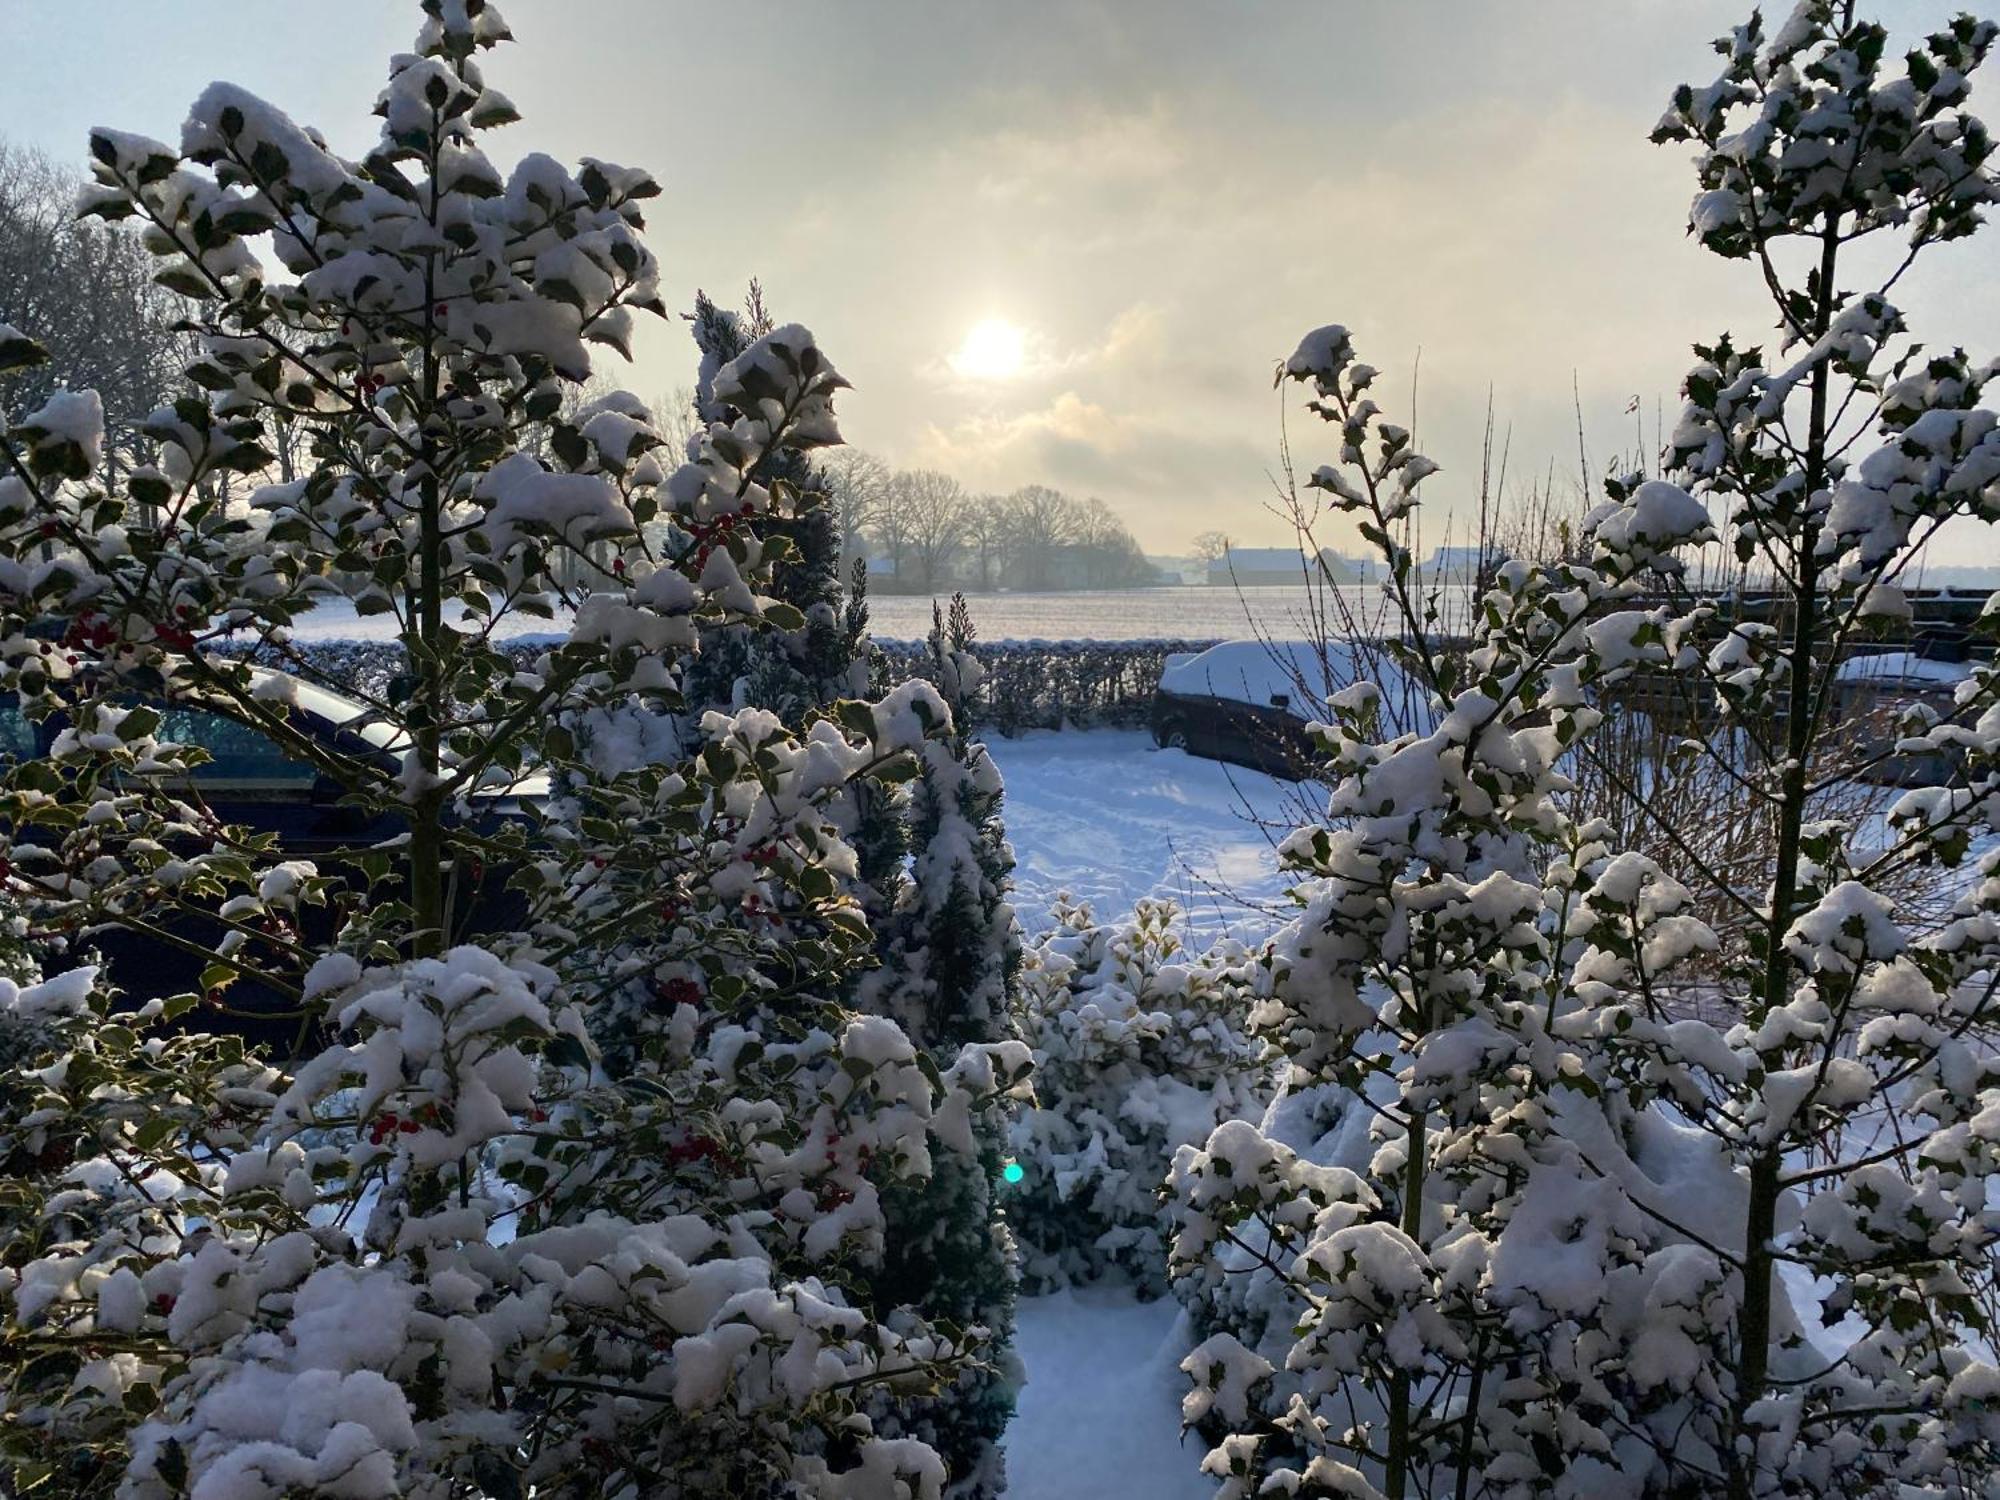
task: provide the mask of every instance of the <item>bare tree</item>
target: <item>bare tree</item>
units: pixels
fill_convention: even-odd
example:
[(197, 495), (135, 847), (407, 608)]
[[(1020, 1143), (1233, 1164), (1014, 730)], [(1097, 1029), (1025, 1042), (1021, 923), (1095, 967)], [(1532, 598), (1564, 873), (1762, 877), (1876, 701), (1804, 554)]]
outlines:
[(40, 154), (0, 142), (0, 320), (39, 340), (52, 356), (47, 364), (0, 379), (0, 392), (11, 405), (31, 408), (55, 387), (95, 388), (104, 402), (107, 432), (106, 463), (112, 471), (128, 466), (143, 422), (180, 381), (180, 371), (190, 352), (184, 336), (174, 330), (179, 301), (152, 280), (156, 262), (123, 227), (76, 219), (75, 204), (82, 179)]
[[(888, 484), (883, 511), (893, 513), (896, 530), (903, 539), (903, 559), (897, 559), (897, 576), (920, 590), (932, 589), (948, 581), (965, 540), (971, 507), (969, 498), (957, 479), (936, 470), (899, 471)], [(875, 525), (878, 537), (884, 536), (881, 520)], [(908, 560), (909, 573), (902, 572), (901, 561)]]
[(1028, 485), (1014, 492), (1008, 499), (1022, 573), (1023, 587), (1045, 591), (1053, 585), (1055, 564), (1063, 549), (1078, 538), (1079, 520), (1076, 502), (1061, 492), (1042, 485)]
[(854, 515), (890, 566), (895, 586), (918, 593), (954, 583), (962, 557), (967, 562), (971, 586), (979, 590), (1009, 585), (1035, 590), (1087, 587), (1128, 587), (1156, 582), (1158, 575), (1123, 521), (1101, 500), (1080, 501), (1047, 486), (1029, 485), (1006, 497), (969, 495), (952, 476), (933, 470), (887, 472), (877, 459), (846, 451), (828, 463), (828, 474), (844, 515)]
[(1196, 561), (1205, 565), (1212, 565), (1224, 559), (1234, 544), (1233, 538), (1226, 532), (1218, 529), (1205, 531), (1197, 535), (1190, 545), (1190, 556)]
[(696, 409), (696, 399), (693, 387), (682, 383), (650, 403), (655, 426), (668, 444), (674, 461), (684, 461), (688, 453), (690, 441), (701, 425)]
[(861, 449), (845, 446), (829, 450), (819, 465), (832, 498), (836, 525), (839, 533), (843, 567), (864, 554), (865, 534), (877, 525), (877, 513), (884, 506), (891, 472), (883, 460)]
[(1092, 497), (1076, 508), (1075, 545), (1082, 563), (1084, 586), (1094, 588), (1123, 587), (1153, 580), (1154, 571), (1123, 521), (1103, 500)]
[(969, 508), (966, 539), (978, 567), (974, 587), (988, 591), (1005, 580), (1007, 566), (1017, 543), (1017, 534), (1012, 515), (1004, 498), (992, 494), (974, 498)]

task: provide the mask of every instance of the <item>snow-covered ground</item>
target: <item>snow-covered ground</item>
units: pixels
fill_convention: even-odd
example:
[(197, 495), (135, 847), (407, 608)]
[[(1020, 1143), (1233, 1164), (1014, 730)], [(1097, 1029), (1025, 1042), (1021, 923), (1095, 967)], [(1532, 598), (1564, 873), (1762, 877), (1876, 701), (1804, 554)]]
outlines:
[(991, 737), (987, 745), (1006, 782), (1005, 819), (1016, 856), (1015, 903), (1028, 933), (1040, 929), (1059, 889), (1090, 901), (1102, 918), (1116, 919), (1146, 896), (1173, 896), (1188, 910), (1190, 925), (1207, 935), (1228, 931), (1251, 939), (1279, 921), (1286, 881), (1280, 877), (1272, 842), (1295, 828), (1307, 789), (1253, 771), (1156, 747), (1144, 731), (1037, 732), (1013, 740)]
[[(1006, 782), (1005, 817), (1017, 858), (1015, 902), (1028, 932), (1040, 927), (1059, 888), (1089, 899), (1107, 919), (1124, 914), (1143, 896), (1172, 896), (1184, 903), (1192, 928), (1256, 938), (1280, 920), (1284, 887), (1271, 842), (1296, 825), (1306, 790), (1252, 771), (1157, 748), (1144, 732), (1090, 731), (1036, 734), (987, 742)], [(1177, 1365), (1192, 1344), (1176, 1301), (1137, 1302), (1125, 1289), (1104, 1286), (1022, 1300), (1016, 1342), (1029, 1376), (1007, 1438), (1010, 1500), (1210, 1500), (1216, 1484), (1199, 1473), (1200, 1440), (1179, 1443), (1179, 1400), (1188, 1386)]]
[(1210, 1500), (1216, 1485), (1198, 1472), (1203, 1448), (1198, 1437), (1179, 1443), (1179, 1402), (1188, 1382), (1177, 1366), (1191, 1344), (1179, 1304), (1170, 1298), (1139, 1304), (1123, 1289), (1086, 1288), (1021, 1301), (1016, 1344), (1029, 1376), (1006, 1439), (1009, 1500)]

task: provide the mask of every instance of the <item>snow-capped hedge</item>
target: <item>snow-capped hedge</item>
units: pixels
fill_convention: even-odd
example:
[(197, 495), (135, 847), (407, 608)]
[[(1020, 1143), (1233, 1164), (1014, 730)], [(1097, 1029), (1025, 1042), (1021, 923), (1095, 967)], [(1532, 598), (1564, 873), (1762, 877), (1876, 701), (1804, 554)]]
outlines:
[[(1028, 639), (978, 643), (972, 650), (985, 670), (974, 706), (974, 719), (1009, 736), (1033, 728), (1084, 727), (1140, 727), (1148, 722), (1154, 694), (1169, 656), (1206, 649), (1213, 640), (1158, 639), (1111, 641)], [(879, 642), (892, 680), (930, 673), (930, 659), (924, 642)]]
[[(1141, 727), (1148, 722), (1154, 692), (1170, 655), (1206, 650), (1212, 640), (1057, 641), (1035, 639), (981, 642), (972, 648), (984, 671), (972, 705), (974, 722), (1010, 736), (1028, 729), (1064, 727)], [(279, 651), (259, 647), (251, 655), (279, 667), (290, 657), (334, 678), (379, 692), (404, 669), (401, 648), (393, 641), (300, 638)], [(877, 640), (888, 685), (937, 675), (930, 646), (923, 641)], [(555, 637), (523, 636), (505, 642), (502, 649), (524, 664), (547, 649)]]

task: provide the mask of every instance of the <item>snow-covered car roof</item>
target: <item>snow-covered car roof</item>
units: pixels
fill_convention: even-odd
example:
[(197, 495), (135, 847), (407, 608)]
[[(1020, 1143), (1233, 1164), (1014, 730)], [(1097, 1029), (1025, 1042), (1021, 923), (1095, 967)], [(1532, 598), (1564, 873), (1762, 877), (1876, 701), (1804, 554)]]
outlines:
[(1185, 696), (1204, 696), (1268, 708), (1279, 695), (1292, 701), (1283, 706), (1301, 718), (1317, 717), (1330, 696), (1360, 680), (1377, 681), (1387, 697), (1399, 694), (1405, 675), (1373, 645), (1254, 639), (1224, 642), (1198, 653), (1170, 656), (1158, 684), (1160, 691)]
[[(287, 703), (329, 724), (357, 735), (372, 748), (397, 755), (407, 755), (412, 745), (404, 729), (379, 719), (369, 707), (334, 691), (271, 668), (253, 665), (250, 669), (253, 696), (270, 701)], [(531, 772), (510, 780), (496, 768), (490, 768), (474, 795), (481, 797), (511, 797), (533, 800), (547, 798), (551, 789), (550, 777), (544, 772)]]
[(1835, 668), (1836, 681), (1849, 684), (1862, 683), (1874, 686), (1915, 686), (1950, 687), (1971, 677), (1976, 665), (1969, 662), (1936, 660), (1908, 650), (1852, 656)]
[(349, 730), (375, 749), (397, 751), (407, 748), (408, 739), (403, 730), (378, 718), (364, 705), (335, 692), (271, 668), (254, 666), (249, 668), (253, 696), (262, 700), (288, 703), (336, 727)]

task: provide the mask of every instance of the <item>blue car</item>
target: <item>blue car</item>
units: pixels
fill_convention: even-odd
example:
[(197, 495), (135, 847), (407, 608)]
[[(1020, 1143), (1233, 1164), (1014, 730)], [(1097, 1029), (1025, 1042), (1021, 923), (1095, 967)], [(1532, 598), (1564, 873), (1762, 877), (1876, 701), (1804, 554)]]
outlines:
[[(407, 830), (397, 814), (342, 805), (343, 789), (309, 762), (297, 759), (266, 734), (214, 705), (167, 702), (152, 705), (162, 714), (157, 739), (200, 747), (211, 758), (191, 772), (185, 794), (211, 811), (220, 822), (275, 836), (281, 857), (315, 861), (324, 873), (339, 873), (337, 856), (396, 839)], [(174, 944), (118, 927), (99, 928), (85, 940), (119, 988), (136, 1001), (193, 990), (212, 957), (189, 951), (184, 942), (212, 952), (223, 928), (191, 915), (173, 925)], [(345, 756), (373, 757), (392, 773), (410, 746), (398, 728), (374, 720), (366, 706), (314, 685), (259, 667), (261, 683), (290, 704), (290, 721), (299, 731)], [(202, 1029), (237, 1032), (283, 1052), (316, 1050), (318, 1042), (279, 996), (245, 978), (229, 987), (226, 1010), (201, 1018)], [(459, 891), (455, 927), (460, 935), (511, 926), (520, 906), (519, 896), (506, 890), (506, 870), (481, 871), (477, 889)], [(539, 773), (510, 780), (497, 777), (478, 797), (482, 813), (501, 820), (531, 820), (548, 793), (548, 777)], [(57, 717), (31, 723), (10, 700), (0, 702), (0, 760), (46, 755), (63, 722)], [(307, 943), (331, 938), (332, 914), (323, 907), (304, 910)], [(30, 830), (16, 832), (21, 842), (35, 842)]]

